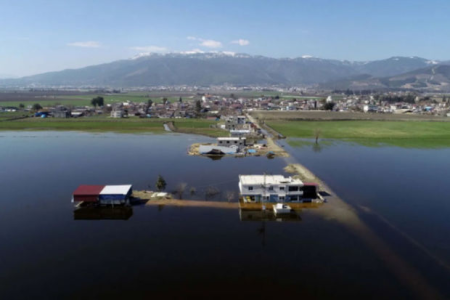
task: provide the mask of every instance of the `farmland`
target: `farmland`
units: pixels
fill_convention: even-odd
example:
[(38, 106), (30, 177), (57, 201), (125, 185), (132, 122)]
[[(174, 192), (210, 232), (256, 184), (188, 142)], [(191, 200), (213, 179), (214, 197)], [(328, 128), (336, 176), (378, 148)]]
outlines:
[(142, 119), (134, 117), (119, 119), (114, 119), (102, 116), (95, 117), (75, 118), (66, 119), (38, 118), (28, 118), (17, 120), (0, 122), (0, 130), (23, 130), (29, 131), (36, 130), (75, 131), (98, 132), (136, 133), (164, 133), (165, 131), (163, 124), (166, 122), (174, 122), (175, 127), (177, 132), (184, 133), (199, 134), (213, 137), (223, 135), (223, 130), (211, 127), (211, 125), (216, 125), (215, 121), (192, 119)]
[[(161, 103), (165, 95), (160, 93), (153, 95), (148, 93), (140, 92), (113, 94), (104, 94), (100, 93), (96, 94), (92, 93), (54, 93), (54, 92), (47, 94), (44, 92), (31, 92), (27, 93), (0, 93), (0, 106), (13, 106), (17, 107), (20, 103), (26, 106), (38, 103), (42, 106), (53, 106), (59, 104), (69, 106), (87, 106), (91, 105), (91, 100), (99, 95), (105, 99), (105, 104), (113, 104), (113, 103), (129, 101), (136, 102), (147, 102), (149, 98), (155, 103)], [(165, 97), (171, 102), (178, 101), (179, 97), (174, 95)]]
[(392, 114), (373, 113), (351, 112), (334, 112), (317, 110), (315, 111), (255, 111), (251, 113), (252, 116), (261, 120), (270, 121), (342, 121), (353, 120), (376, 121), (437, 121), (441, 122), (450, 121), (450, 118), (446, 117), (440, 117), (432, 115), (406, 114)]
[[(314, 138), (318, 130), (321, 138), (342, 140), (371, 146), (375, 146), (384, 144), (403, 147), (426, 148), (433, 148), (446, 147), (450, 146), (450, 122), (429, 122), (411, 121), (407, 122), (393, 121), (365, 121), (361, 120), (351, 121), (298, 121), (276, 120), (272, 120), (265, 122), (273, 129), (290, 138)], [(291, 144), (299, 143), (291, 140)]]

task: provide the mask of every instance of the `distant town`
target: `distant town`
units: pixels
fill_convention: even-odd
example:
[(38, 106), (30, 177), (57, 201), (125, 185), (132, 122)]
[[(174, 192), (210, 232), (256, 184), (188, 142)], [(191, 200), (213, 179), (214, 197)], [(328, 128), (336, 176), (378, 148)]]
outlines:
[[(50, 89), (4, 90), (0, 91), (0, 112), (9, 113), (23, 112), (28, 117), (35, 117), (74, 118), (98, 115), (108, 116), (112, 118), (125, 118), (134, 116), (141, 118), (201, 118), (214, 119), (224, 115), (239, 115), (244, 112), (259, 111), (307, 111), (322, 110), (337, 112), (350, 112), (396, 114), (420, 114), (442, 116), (450, 116), (450, 96), (438, 93), (422, 93), (410, 91), (388, 91), (384, 92), (370, 91), (317, 91), (301, 88), (233, 87), (218, 87), (204, 88), (183, 86), (181, 87), (162, 87), (145, 90), (139, 89), (125, 90), (91, 89)], [(77, 101), (77, 95), (92, 95), (92, 99), (88, 103)], [(73, 97), (73, 101), (61, 100), (58, 91)], [(15, 99), (14, 94), (19, 94), (23, 96)], [(12, 97), (2, 97), (2, 95), (13, 95)]]

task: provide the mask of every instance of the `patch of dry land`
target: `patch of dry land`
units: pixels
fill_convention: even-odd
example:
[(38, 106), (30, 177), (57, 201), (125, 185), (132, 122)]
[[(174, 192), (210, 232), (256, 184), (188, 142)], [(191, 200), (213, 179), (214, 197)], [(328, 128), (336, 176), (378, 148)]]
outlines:
[(144, 191), (134, 190), (133, 193), (133, 197), (138, 201), (144, 202), (148, 206), (167, 206), (190, 207), (204, 207), (211, 208), (232, 209), (236, 209), (239, 207), (237, 202), (215, 201), (186, 200), (172, 199), (172, 195), (169, 193), (163, 193), (151, 191)]
[(319, 184), (320, 186), (319, 178), (318, 178), (309, 170), (305, 167), (299, 164), (290, 164), (284, 168), (285, 171), (289, 173), (296, 174), (296, 177), (303, 181), (311, 182), (315, 182)]
[(148, 206), (157, 206), (162, 205), (167, 206), (190, 207), (202, 207), (208, 208), (231, 209), (238, 209), (238, 202), (213, 201), (209, 201), (189, 200), (165, 199), (167, 200), (151, 200), (145, 203)]
[(213, 145), (210, 143), (203, 143), (205, 144), (199, 143), (196, 143), (192, 144), (188, 150), (188, 154), (191, 155), (201, 155), (199, 151), (200, 144), (201, 145)]

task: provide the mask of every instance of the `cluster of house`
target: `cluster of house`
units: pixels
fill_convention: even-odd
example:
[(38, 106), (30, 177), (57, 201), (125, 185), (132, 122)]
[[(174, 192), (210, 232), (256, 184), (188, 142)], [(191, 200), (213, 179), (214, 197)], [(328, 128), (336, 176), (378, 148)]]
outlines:
[[(394, 102), (376, 100), (373, 95), (346, 95), (330, 96), (324, 97), (319, 95), (315, 95), (308, 97), (303, 96), (296, 98), (295, 96), (255, 97), (243, 97), (233, 98), (210, 94), (202, 96), (202, 106), (209, 111), (225, 111), (228, 113), (257, 110), (273, 110), (277, 111), (320, 110), (325, 109), (326, 103), (334, 103), (333, 111), (347, 112), (345, 111), (361, 112), (400, 113), (411, 113), (444, 115), (449, 113), (450, 106), (448, 101), (445, 101), (445, 96), (427, 96), (421, 97), (415, 96), (414, 103), (403, 101)], [(399, 92), (395, 93), (382, 94), (381, 96), (403, 97), (408, 94)]]
[(194, 105), (189, 102), (182, 102), (183, 100), (174, 102), (166, 101), (163, 103), (153, 103), (151, 104), (143, 102), (139, 103), (128, 101), (111, 104), (106, 105), (111, 111), (110, 116), (114, 118), (120, 118), (130, 116), (137, 116), (143, 118), (192, 118), (196, 117), (196, 113), (194, 109)]
[(398, 103), (392, 104), (388, 103), (374, 104), (363, 104), (363, 112), (368, 113), (403, 113), (426, 114), (445, 115), (450, 116), (449, 106), (445, 103), (419, 104), (403, 103)]
[(0, 105), (0, 112), (15, 112), (19, 111), (19, 108), (11, 106), (7, 106), (1, 107)]
[[(231, 95), (215, 94), (211, 91), (207, 93), (199, 93), (188, 98), (175, 101), (164, 100), (163, 103), (152, 103), (127, 101), (108, 104), (101, 109), (89, 107), (77, 107), (72, 109), (61, 107), (46, 107), (40, 112), (58, 117), (75, 117), (93, 114), (108, 114), (115, 119), (130, 116), (136, 116), (144, 118), (195, 118), (200, 114), (209, 119), (216, 119), (222, 115), (241, 115), (244, 111), (261, 110), (279, 110), (283, 111), (312, 110), (323, 110), (328, 103), (335, 103), (331, 110), (344, 112), (348, 111), (394, 113), (423, 113), (444, 115), (449, 113), (449, 101), (445, 101), (446, 97), (441, 95), (429, 95), (415, 96), (408, 102), (399, 101), (397, 102), (378, 100), (387, 98), (403, 99), (411, 96), (405, 92), (390, 92), (374, 95), (367, 94), (359, 95), (349, 95), (345, 94), (325, 97), (316, 93), (312, 93), (308, 96), (280, 96), (238, 97), (231, 93)], [(18, 107), (3, 107), (2, 111), (18, 111)], [(246, 129), (230, 128), (226, 129), (241, 130)], [(231, 121), (230, 125), (235, 124)]]
[(71, 118), (71, 117), (75, 118), (85, 116), (96, 115), (104, 113), (101, 109), (97, 109), (92, 107), (81, 107), (69, 108), (65, 106), (59, 105), (54, 107), (45, 107), (37, 112), (33, 113), (35, 117), (39, 117), (46, 118), (44, 117), (65, 118)]
[[(342, 112), (351, 111), (361, 111), (365, 113), (390, 113), (399, 114), (403, 113), (426, 114), (440, 115), (444, 116), (450, 114), (450, 108), (449, 104), (445, 99), (445, 97), (422, 97), (416, 96), (413, 103), (404, 101), (392, 102), (388, 101), (378, 100), (372, 95), (365, 95), (359, 96), (354, 95), (350, 96), (346, 96), (335, 102), (330, 95), (327, 99), (326, 102), (330, 101), (336, 103), (332, 111), (338, 111)], [(405, 95), (402, 93), (390, 93), (388, 95), (400, 98)]]
[(229, 136), (218, 137), (215, 145), (199, 145), (199, 153), (203, 155), (222, 155), (243, 153), (248, 146), (247, 141), (247, 137), (256, 138), (261, 137), (261, 131), (256, 125), (248, 121), (246, 117), (241, 115), (232, 115), (228, 116), (222, 116), (220, 120), (225, 123), (219, 126), (225, 131), (229, 131)]

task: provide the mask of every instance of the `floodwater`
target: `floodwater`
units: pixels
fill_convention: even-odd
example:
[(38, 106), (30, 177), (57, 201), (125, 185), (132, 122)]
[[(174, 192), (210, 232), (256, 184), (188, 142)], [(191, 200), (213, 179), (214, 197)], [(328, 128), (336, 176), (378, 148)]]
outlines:
[[(211, 159), (186, 155), (190, 143), (212, 141), (206, 137), (173, 134), (157, 135), (95, 134), (72, 132), (0, 132), (0, 185), (1, 189), (0, 230), (0, 299), (48, 298), (59, 299), (187, 298), (192, 296), (204, 298), (271, 298), (283, 296), (310, 298), (362, 297), (367, 298), (414, 298), (418, 296), (369, 244), (341, 223), (323, 218), (316, 210), (304, 210), (295, 222), (261, 221), (257, 219), (241, 221), (239, 210), (210, 208), (133, 206), (131, 210), (97, 211), (75, 215), (70, 200), (72, 191), (80, 184), (133, 184), (135, 189), (153, 189), (159, 173), (168, 182), (167, 191), (173, 191), (180, 182), (188, 183), (184, 198), (225, 201), (224, 196), (227, 191), (237, 192), (238, 174), (282, 173), (287, 161), (278, 158), (270, 160), (264, 157)], [(450, 150), (409, 150), (393, 148), (375, 148), (339, 143), (316, 152), (308, 148), (287, 148), (298, 160), (324, 179), (340, 196), (357, 210), (361, 220), (397, 254), (404, 259), (409, 271), (421, 273), (428, 286), (443, 298), (450, 298), (450, 291), (446, 284), (450, 279), (446, 264), (449, 260), (449, 204), (445, 198), (450, 186), (445, 184)], [(223, 192), (212, 199), (205, 199), (205, 191), (211, 186)], [(197, 190), (192, 196), (189, 191), (192, 186)]]
[(436, 149), (417, 149), (388, 146), (368, 147), (353, 143), (334, 141), (325, 141), (316, 146), (311, 139), (293, 139), (305, 144), (300, 147), (291, 146), (283, 140), (282, 145), (294, 156), (287, 160), (298, 161), (310, 169), (333, 189), (340, 197), (357, 210), (360, 218), (400, 256), (415, 270), (437, 290), (441, 292), (441, 297), (450, 298), (450, 291), (448, 284), (450, 277), (450, 208), (449, 193), (450, 148)]

